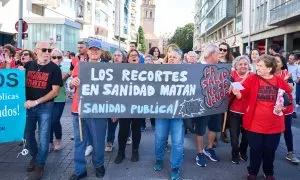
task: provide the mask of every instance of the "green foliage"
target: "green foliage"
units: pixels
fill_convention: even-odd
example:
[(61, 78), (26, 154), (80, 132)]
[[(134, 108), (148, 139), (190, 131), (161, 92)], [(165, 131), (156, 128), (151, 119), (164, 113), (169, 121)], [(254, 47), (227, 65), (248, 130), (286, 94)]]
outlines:
[(178, 27), (175, 31), (174, 35), (172, 37), (169, 42), (170, 44), (173, 43), (178, 45), (180, 49), (184, 52), (187, 52), (193, 49), (193, 45), (194, 29), (194, 24), (192, 23), (188, 23), (190, 24), (187, 24), (183, 27)]
[(146, 52), (147, 48), (146, 41), (144, 35), (144, 31), (142, 27), (140, 25), (138, 30), (139, 38), (139, 44), (141, 44), (140, 49), (139, 50), (144, 53)]

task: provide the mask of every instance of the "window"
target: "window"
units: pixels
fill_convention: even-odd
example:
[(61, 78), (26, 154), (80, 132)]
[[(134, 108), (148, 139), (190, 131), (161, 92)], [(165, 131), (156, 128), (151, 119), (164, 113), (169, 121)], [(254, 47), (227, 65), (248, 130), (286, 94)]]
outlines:
[(241, 32), (242, 30), (242, 15), (240, 15), (236, 17), (235, 24), (235, 31), (237, 32)]
[(152, 11), (150, 11), (150, 18), (152, 18)]
[(152, 45), (153, 44), (149, 43), (149, 49), (151, 49)]
[(237, 15), (241, 13), (242, 11), (242, 6), (243, 8), (242, 1), (243, 0), (236, 0), (236, 13)]

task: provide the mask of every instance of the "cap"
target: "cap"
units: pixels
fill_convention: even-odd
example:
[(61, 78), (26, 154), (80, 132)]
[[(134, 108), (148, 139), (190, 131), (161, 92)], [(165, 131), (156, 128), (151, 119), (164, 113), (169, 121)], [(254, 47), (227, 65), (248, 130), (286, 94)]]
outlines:
[(88, 42), (88, 49), (92, 48), (93, 47), (100, 49), (102, 48), (102, 45), (100, 41), (96, 40), (92, 40)]

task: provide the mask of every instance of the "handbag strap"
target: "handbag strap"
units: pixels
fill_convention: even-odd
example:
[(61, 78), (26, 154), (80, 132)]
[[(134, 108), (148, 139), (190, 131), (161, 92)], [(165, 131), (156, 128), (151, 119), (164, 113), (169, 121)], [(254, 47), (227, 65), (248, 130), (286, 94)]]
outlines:
[(269, 85), (278, 90), (280, 88), (272, 84), (262, 77), (256, 74), (256, 76)]

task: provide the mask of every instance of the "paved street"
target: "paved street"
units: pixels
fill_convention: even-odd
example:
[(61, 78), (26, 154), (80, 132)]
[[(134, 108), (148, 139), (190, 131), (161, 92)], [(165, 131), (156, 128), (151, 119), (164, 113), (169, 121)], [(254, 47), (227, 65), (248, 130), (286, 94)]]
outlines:
[[(113, 163), (116, 153), (116, 149), (111, 153), (105, 153), (105, 160), (106, 174), (104, 179), (110, 180), (122, 179), (127, 180), (154, 179), (168, 179), (170, 170), (169, 165), (169, 153), (167, 153), (164, 163), (164, 169), (160, 172), (155, 172), (152, 167), (154, 160), (154, 132), (149, 128), (142, 134), (142, 138), (140, 148), (140, 161), (136, 163), (130, 162), (131, 152), (131, 145), (127, 146), (127, 156), (123, 163), (119, 165)], [(183, 179), (202, 180), (200, 179), (211, 180), (223, 179), (230, 180), (246, 179), (246, 167), (248, 163), (242, 162), (238, 166), (231, 163), (230, 144), (219, 143), (218, 148), (215, 150), (222, 160), (218, 164), (207, 160), (208, 164), (207, 168), (199, 168), (195, 163), (196, 148), (192, 135), (188, 134), (185, 139), (184, 164), (182, 170)], [(72, 118), (70, 112), (70, 102), (66, 107), (62, 120), (63, 128), (64, 149), (59, 152), (54, 152), (49, 154), (46, 166), (45, 174), (43, 179), (48, 180), (64, 180), (69, 178), (73, 172), (73, 141), (70, 139), (72, 135)], [(26, 166), (30, 159), (30, 156), (16, 158), (21, 148), (17, 143), (0, 144), (0, 180), (21, 180), (25, 179), (27, 175), (26, 170)], [(280, 180), (294, 180), (299, 179), (300, 171), (300, 166), (296, 166), (291, 164), (285, 160), (285, 145), (282, 137), (280, 145), (277, 151), (275, 165), (276, 177)], [(299, 126), (293, 128), (295, 140), (295, 149), (298, 150), (297, 155), (300, 156), (300, 131)], [(96, 179), (94, 171), (89, 156), (88, 175), (88, 180)], [(258, 179), (263, 179), (263, 175), (261, 171)], [(296, 120), (299, 124), (300, 118)], [(149, 122), (147, 122), (149, 127)]]

